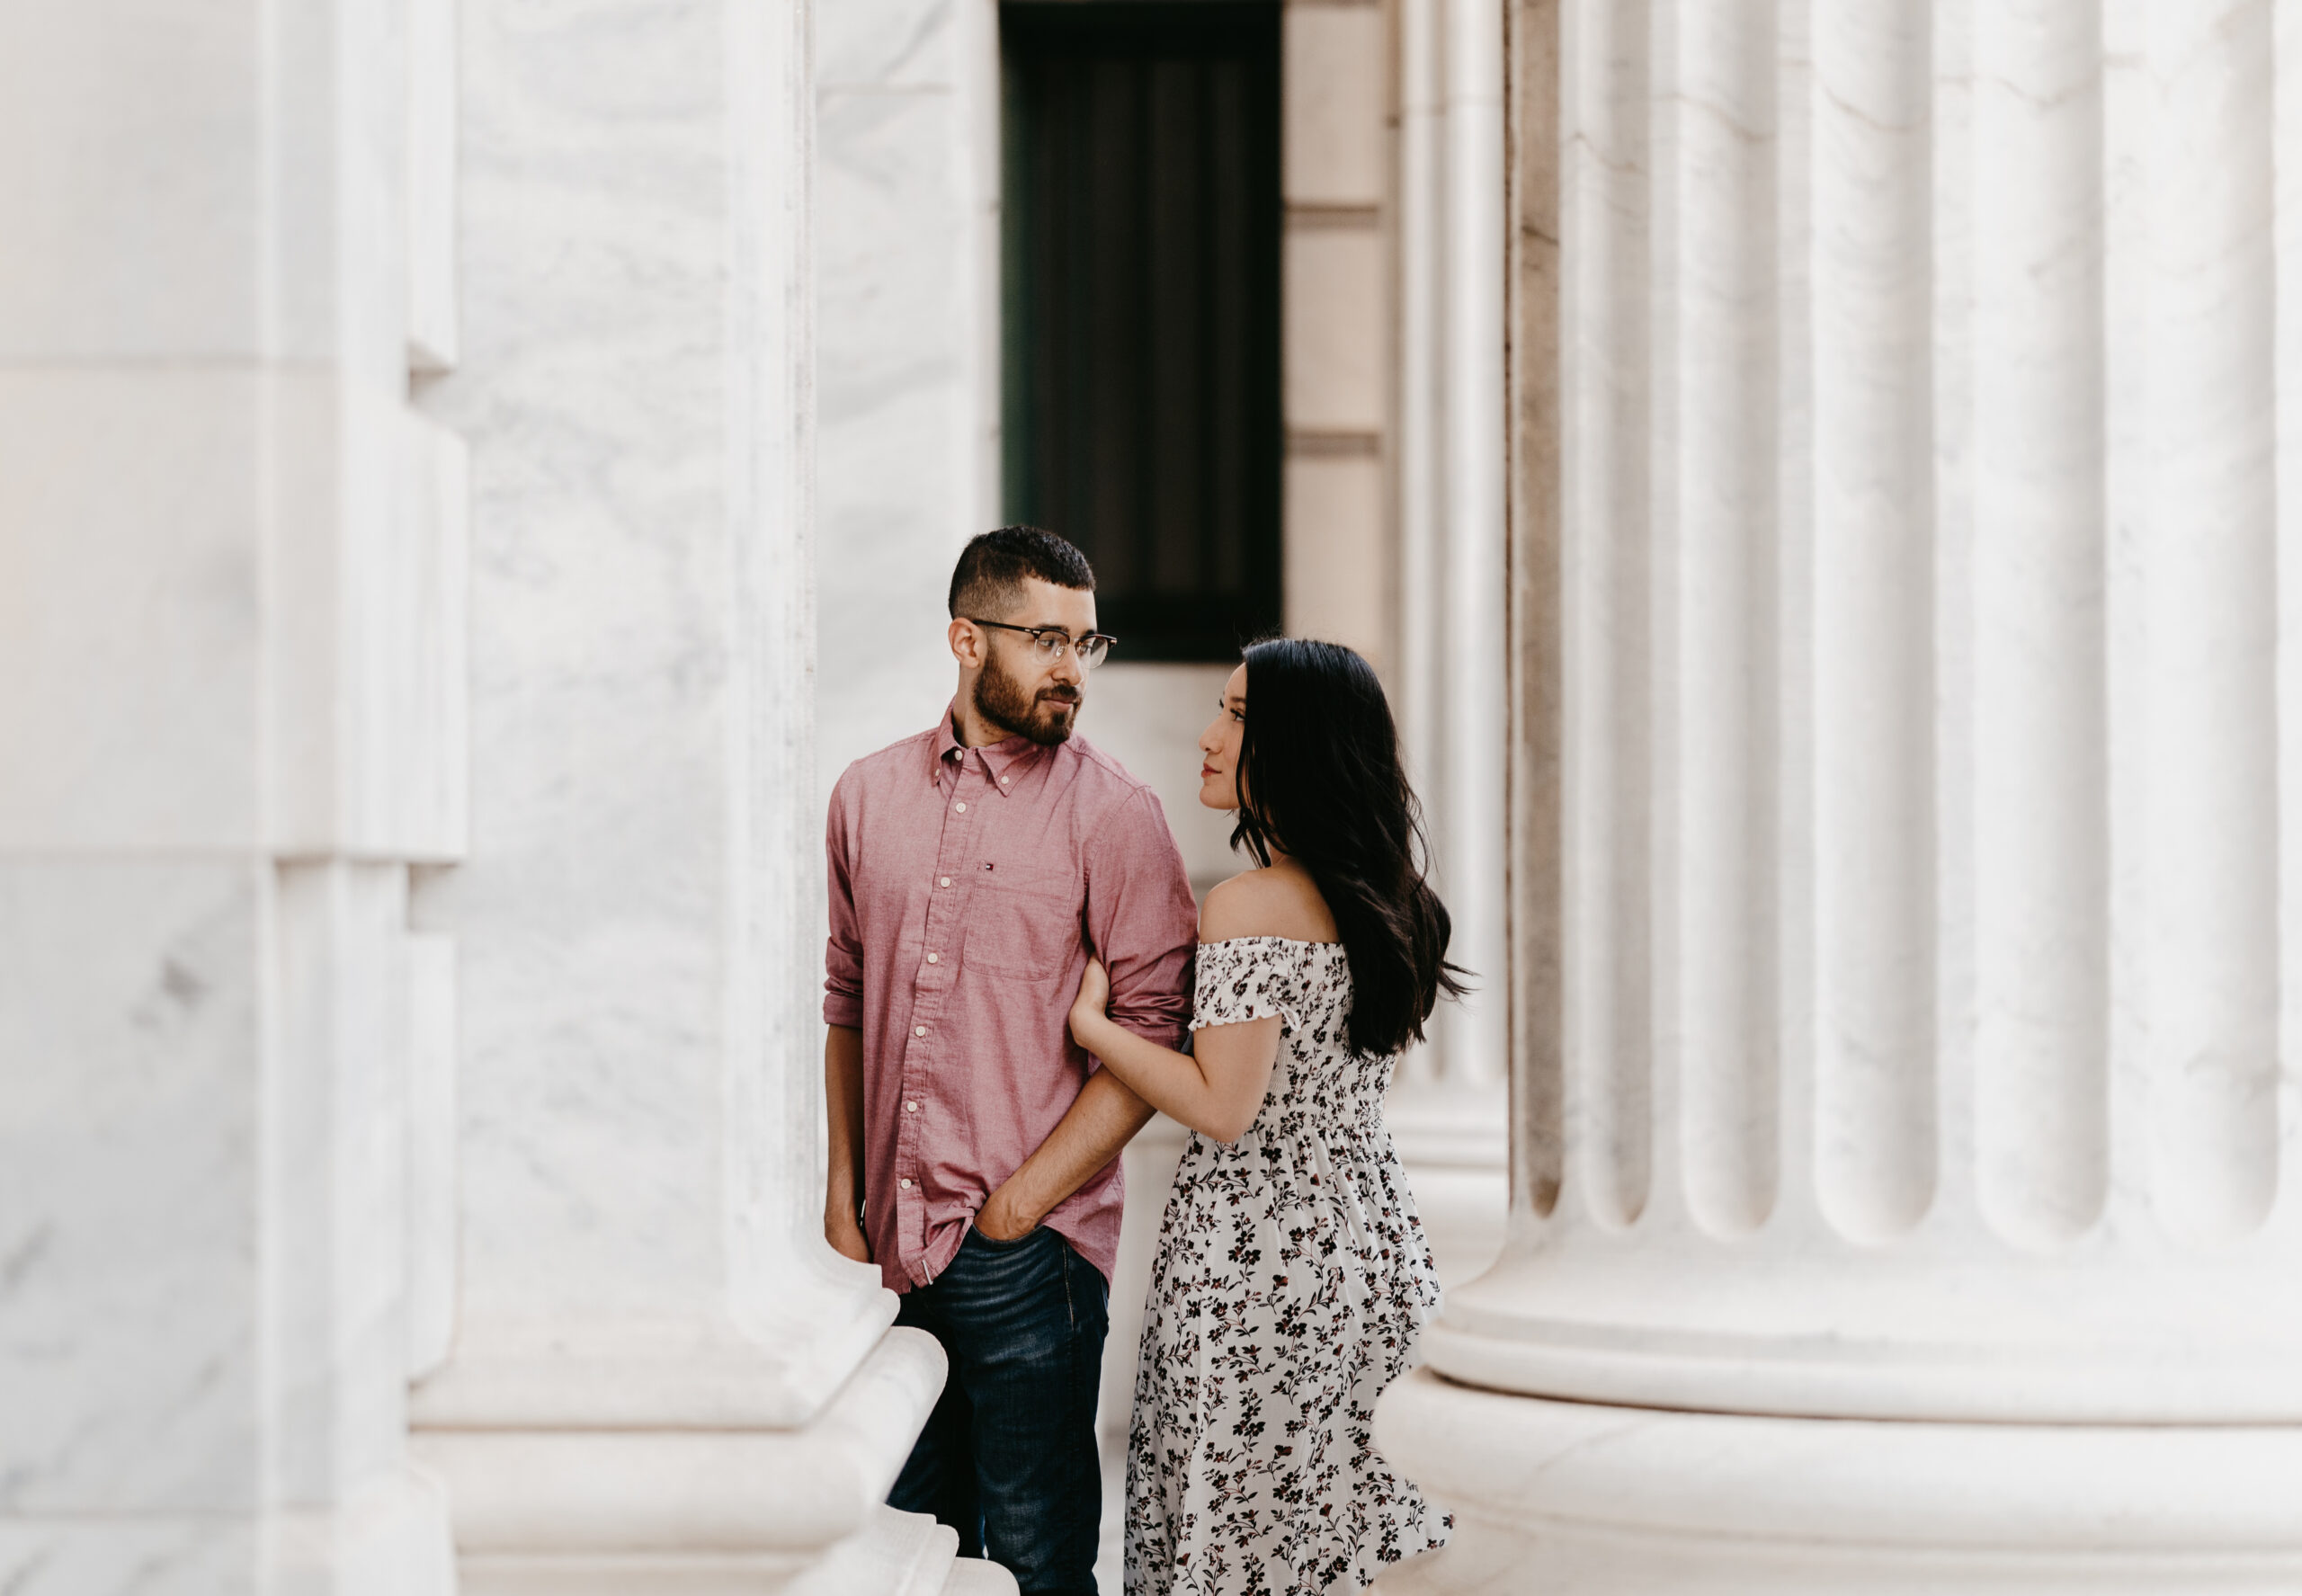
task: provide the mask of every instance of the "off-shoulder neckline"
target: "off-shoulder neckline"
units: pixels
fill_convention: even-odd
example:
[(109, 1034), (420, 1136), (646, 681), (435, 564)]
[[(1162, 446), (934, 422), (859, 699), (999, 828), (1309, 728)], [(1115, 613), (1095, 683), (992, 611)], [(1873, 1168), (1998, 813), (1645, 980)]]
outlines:
[(1205, 949), (1227, 947), (1240, 943), (1269, 941), (1309, 948), (1341, 949), (1345, 945), (1340, 940), (1329, 941), (1291, 938), (1271, 934), (1262, 934), (1198, 942), (1197, 946)]

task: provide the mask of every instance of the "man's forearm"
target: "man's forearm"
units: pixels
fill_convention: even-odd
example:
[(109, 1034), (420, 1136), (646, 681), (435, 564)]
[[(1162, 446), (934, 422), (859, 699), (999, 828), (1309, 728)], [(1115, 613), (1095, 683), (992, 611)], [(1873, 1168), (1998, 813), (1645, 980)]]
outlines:
[(825, 1105), (827, 1119), (826, 1221), (838, 1215), (854, 1220), (861, 1206), (862, 1066), (861, 1032), (855, 1028), (834, 1025), (827, 1029), (825, 1054)]
[(1151, 1118), (1153, 1110), (1106, 1069), (1092, 1074), (1062, 1120), (1000, 1190), (999, 1195), (1024, 1227), (1034, 1225), (1112, 1161)]

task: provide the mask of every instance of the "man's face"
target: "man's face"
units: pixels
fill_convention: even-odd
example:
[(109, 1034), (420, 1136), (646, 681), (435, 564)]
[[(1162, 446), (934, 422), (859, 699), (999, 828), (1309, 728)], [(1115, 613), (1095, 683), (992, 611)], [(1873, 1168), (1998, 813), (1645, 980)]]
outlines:
[[(1083, 700), (1085, 674), (1074, 648), (1065, 647), (1059, 659), (1050, 661), (1026, 632), (985, 628), (986, 656), (974, 684), (974, 706), (984, 719), (1000, 729), (1045, 745), (1059, 745), (1071, 735)], [(986, 617), (1015, 627), (1056, 629), (1075, 638), (1097, 629), (1093, 593), (1065, 588), (1034, 578), (1027, 580), (1025, 597), (1010, 615)]]

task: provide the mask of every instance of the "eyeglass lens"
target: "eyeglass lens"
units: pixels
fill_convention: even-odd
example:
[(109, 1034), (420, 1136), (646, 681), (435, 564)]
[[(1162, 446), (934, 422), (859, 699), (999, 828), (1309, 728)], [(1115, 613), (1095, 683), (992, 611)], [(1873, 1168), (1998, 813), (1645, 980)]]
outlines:
[(1040, 654), (1050, 661), (1060, 658), (1066, 646), (1075, 647), (1082, 666), (1090, 669), (1100, 664), (1109, 650), (1110, 640), (1102, 635), (1092, 634), (1075, 642), (1057, 631), (1035, 634), (1034, 641)]

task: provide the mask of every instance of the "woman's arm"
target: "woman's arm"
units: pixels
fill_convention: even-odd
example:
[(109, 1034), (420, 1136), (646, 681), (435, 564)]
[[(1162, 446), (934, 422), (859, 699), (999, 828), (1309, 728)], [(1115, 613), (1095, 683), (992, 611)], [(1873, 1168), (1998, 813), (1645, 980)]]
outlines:
[(1179, 1053), (1138, 1036), (1111, 1021), (1105, 1012), (1110, 992), (1109, 979), (1100, 961), (1091, 961), (1069, 1015), (1073, 1037), (1145, 1101), (1190, 1128), (1223, 1142), (1234, 1141), (1252, 1125), (1266, 1092), (1278, 1050), (1281, 1021), (1279, 1015), (1197, 1030), (1192, 1055)]

